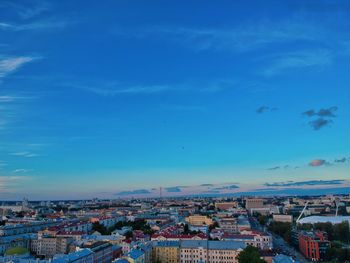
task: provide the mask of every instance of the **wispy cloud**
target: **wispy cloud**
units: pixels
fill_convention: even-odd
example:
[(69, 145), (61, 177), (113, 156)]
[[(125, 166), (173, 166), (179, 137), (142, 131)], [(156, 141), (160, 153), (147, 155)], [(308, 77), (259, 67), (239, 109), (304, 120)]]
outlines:
[(316, 116), (323, 117), (336, 117), (335, 113), (338, 109), (338, 107), (334, 106), (333, 107), (327, 108), (322, 108), (317, 111), (318, 110), (312, 109), (308, 110), (304, 112), (303, 111), (303, 115), (310, 117)]
[(350, 160), (350, 158), (343, 157), (339, 159), (335, 159), (334, 162), (337, 163), (344, 163)]
[(0, 79), (7, 76), (9, 74), (14, 72), (24, 65), (25, 64), (37, 59), (37, 57), (23, 56), (19, 56), (21, 57), (13, 57), (2, 59), (0, 59)]
[(2, 1), (0, 4), (0, 8), (8, 9), (12, 9), (13, 11), (17, 13), (18, 17), (25, 20), (26, 19), (31, 19), (38, 16), (51, 9), (51, 3), (48, 2), (44, 0), (39, 0), (41, 1), (30, 1), (30, 3), (29, 4), (24, 2), (14, 1)]
[(15, 156), (16, 156), (29, 158), (41, 156), (39, 154), (33, 153), (27, 151), (23, 151), (21, 152), (16, 152), (9, 154)]
[(346, 180), (312, 180), (308, 181), (304, 181), (292, 182), (294, 181), (282, 182), (266, 183), (263, 185), (270, 187), (287, 187), (294, 186), (292, 187), (299, 186), (303, 186), (330, 185), (337, 185), (344, 184), (342, 183)]
[(312, 118), (313, 117), (319, 117), (315, 119), (308, 122), (308, 123), (313, 129), (317, 131), (324, 127), (329, 125), (334, 122), (329, 118), (334, 118), (336, 117), (335, 113), (338, 109), (338, 107), (334, 106), (332, 107), (326, 108), (322, 108), (318, 110), (312, 109), (310, 109), (302, 113), (302, 115)]
[(129, 29), (119, 28), (114, 31), (115, 33), (138, 38), (151, 38), (155, 40), (159, 39), (179, 43), (189, 48), (199, 51), (214, 50), (247, 51), (263, 47), (270, 44), (278, 44), (299, 41), (313, 41), (320, 38), (320, 34), (317, 34), (315, 28), (309, 23), (303, 23), (298, 17), (293, 19), (281, 21), (277, 23), (267, 20), (252, 24), (248, 23), (241, 24), (233, 27), (219, 28), (213, 28), (174, 26), (150, 26), (146, 27)]
[(31, 169), (16, 169), (11, 172), (15, 173), (26, 173), (32, 171)]
[(264, 106), (260, 106), (260, 107), (256, 109), (256, 113), (261, 114), (266, 112), (279, 110), (275, 107)]
[(330, 51), (323, 49), (318, 50), (311, 50), (294, 52), (275, 55), (268, 57), (269, 63), (261, 72), (262, 75), (269, 77), (282, 73), (290, 72), (292, 70), (306, 68), (318, 67), (320, 68), (332, 64), (333, 59), (333, 55)]
[(169, 187), (165, 188), (166, 191), (170, 193), (178, 193), (182, 192), (181, 187), (175, 186), (177, 187)]
[(52, 20), (43, 20), (41, 21), (37, 21), (32, 23), (20, 24), (16, 24), (4, 22), (0, 23), (0, 29), (5, 30), (12, 31), (16, 31), (20, 32), (21, 31), (38, 30), (59, 29), (63, 29), (72, 24), (76, 22), (71, 21), (57, 20), (58, 21)]
[(238, 185), (229, 185), (225, 186), (217, 187), (210, 189), (213, 190), (219, 190), (217, 191), (226, 190), (232, 190), (240, 188)]
[(313, 120), (308, 122), (308, 123), (315, 131), (320, 130), (320, 129), (329, 125), (334, 122), (332, 120), (321, 118), (320, 118)]
[(142, 195), (149, 194), (152, 192), (146, 189), (136, 189), (138, 190), (125, 191), (119, 192), (114, 195), (118, 195), (121, 196), (138, 195)]
[(190, 81), (181, 83), (165, 84), (133, 84), (123, 83), (112, 81), (103, 81), (91, 83), (62, 83), (63, 86), (71, 87), (91, 92), (101, 96), (133, 95), (149, 95), (162, 93), (169, 92), (194, 92), (213, 93), (221, 91), (227, 89), (235, 87), (235, 82), (231, 80), (217, 79), (217, 80), (205, 82), (205, 83), (198, 81)]
[(26, 181), (32, 179), (32, 177), (26, 176), (15, 176), (0, 175), (0, 190), (3, 192), (5, 192), (9, 190)]

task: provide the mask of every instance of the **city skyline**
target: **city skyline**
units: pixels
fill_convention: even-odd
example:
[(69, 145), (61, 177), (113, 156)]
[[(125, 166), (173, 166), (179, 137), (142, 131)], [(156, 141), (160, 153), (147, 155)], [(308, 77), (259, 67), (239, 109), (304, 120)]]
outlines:
[(179, 2), (107, 1), (103, 3), (80, 1), (46, 1), (0, 2), (0, 200), (47, 199), (117, 198), (159, 196), (160, 186), (164, 196), (196, 195), (285, 194), (306, 195), (350, 193), (350, 121), (350, 77), (348, 73), (350, 53), (350, 4), (345, 1), (320, 1), (316, 3), (301, 1), (253, 1), (248, 4), (242, 1), (223, 1), (219, 4), (207, 1)]

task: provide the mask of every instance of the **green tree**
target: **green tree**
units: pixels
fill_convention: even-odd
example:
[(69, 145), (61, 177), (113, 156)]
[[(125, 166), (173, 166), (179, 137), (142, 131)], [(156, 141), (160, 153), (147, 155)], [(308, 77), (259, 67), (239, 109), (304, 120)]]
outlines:
[(266, 261), (262, 259), (259, 253), (258, 249), (252, 246), (247, 246), (238, 256), (237, 258), (239, 263), (266, 263)]
[(282, 237), (286, 242), (291, 243), (291, 231), (292, 227), (291, 223), (285, 222), (272, 222), (269, 226), (269, 231), (270, 231)]
[(105, 226), (102, 225), (98, 222), (94, 222), (96, 223), (93, 223), (92, 227), (93, 231), (96, 231), (103, 235), (109, 234), (108, 233), (108, 232)]

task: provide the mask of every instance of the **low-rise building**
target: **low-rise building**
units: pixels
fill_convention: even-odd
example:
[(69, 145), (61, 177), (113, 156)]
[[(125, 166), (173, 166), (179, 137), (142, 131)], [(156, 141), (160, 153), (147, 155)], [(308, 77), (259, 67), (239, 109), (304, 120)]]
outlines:
[(213, 224), (213, 220), (205, 216), (199, 215), (194, 215), (192, 216), (186, 217), (185, 220), (188, 224), (195, 226), (209, 225)]
[(273, 221), (278, 222), (285, 222), (292, 223), (293, 221), (293, 217), (292, 215), (280, 214), (274, 214), (273, 217)]

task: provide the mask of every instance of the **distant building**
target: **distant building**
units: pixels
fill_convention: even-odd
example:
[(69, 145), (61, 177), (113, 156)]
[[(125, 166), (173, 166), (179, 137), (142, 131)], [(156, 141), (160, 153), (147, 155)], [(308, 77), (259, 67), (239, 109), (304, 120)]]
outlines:
[(264, 204), (263, 199), (253, 198), (249, 198), (251, 199), (246, 199), (246, 209), (251, 210), (249, 209), (259, 208), (263, 208), (264, 206)]
[(213, 224), (213, 220), (205, 216), (199, 215), (194, 215), (192, 216), (186, 217), (185, 221), (191, 225), (196, 226), (209, 225)]
[(230, 241), (243, 242), (247, 245), (250, 245), (262, 250), (269, 250), (273, 248), (273, 243), (272, 238), (270, 235), (261, 233), (259, 232), (249, 232), (251, 233), (241, 234), (226, 234), (222, 235), (222, 240)]
[(237, 233), (239, 232), (238, 227), (237, 219), (232, 217), (227, 217), (229, 218), (221, 218), (219, 222), (219, 226), (222, 231), (228, 233)]
[(278, 222), (285, 222), (292, 223), (293, 221), (293, 217), (292, 215), (278, 214), (274, 214), (273, 217), (273, 221)]
[(222, 202), (220, 203), (215, 203), (215, 207), (218, 209), (222, 210), (226, 210), (231, 209), (237, 207), (237, 202)]

